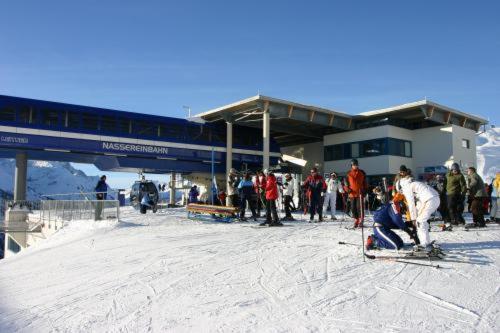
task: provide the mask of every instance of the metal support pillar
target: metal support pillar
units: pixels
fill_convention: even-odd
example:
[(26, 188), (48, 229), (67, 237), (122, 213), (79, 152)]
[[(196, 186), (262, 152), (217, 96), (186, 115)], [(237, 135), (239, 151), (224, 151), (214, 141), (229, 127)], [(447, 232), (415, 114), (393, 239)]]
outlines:
[(176, 197), (175, 199), (176, 189), (176, 173), (174, 172), (171, 173), (170, 188), (170, 192), (169, 205), (173, 207), (174, 205), (175, 207), (175, 203)]
[(270, 116), (267, 104), (264, 109), (263, 116), (263, 169), (269, 169), (270, 151)]
[(21, 153), (16, 153), (16, 164), (15, 168), (14, 187), (14, 200), (17, 201), (22, 200), (26, 200), (27, 176), (27, 153), (23, 152), (19, 152)]
[(226, 149), (226, 194), (229, 185), (227, 181), (229, 178), (230, 169), (232, 168), (232, 164), (233, 156), (232, 158), (233, 134), (233, 126), (232, 122), (227, 121), (229, 122), (226, 122), (227, 128), (227, 134), (226, 145), (227, 143)]

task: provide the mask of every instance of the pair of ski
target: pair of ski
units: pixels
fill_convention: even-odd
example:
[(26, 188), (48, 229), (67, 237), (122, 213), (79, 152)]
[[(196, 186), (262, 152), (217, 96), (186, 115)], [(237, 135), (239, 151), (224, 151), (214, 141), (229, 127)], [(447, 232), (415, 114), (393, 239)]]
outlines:
[(381, 260), (390, 261), (421, 266), (440, 268), (439, 264), (428, 263), (416, 262), (413, 260), (424, 260), (428, 261), (439, 260), (443, 260), (445, 255), (440, 249), (439, 252), (430, 254), (425, 252), (405, 251), (398, 251), (398, 255), (380, 255), (366, 254), (365, 252), (365, 257), (372, 260)]

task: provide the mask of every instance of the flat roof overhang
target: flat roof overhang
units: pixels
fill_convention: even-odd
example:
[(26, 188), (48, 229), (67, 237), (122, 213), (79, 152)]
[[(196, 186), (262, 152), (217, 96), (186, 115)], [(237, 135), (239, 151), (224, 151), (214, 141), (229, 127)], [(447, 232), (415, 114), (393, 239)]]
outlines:
[(357, 124), (364, 122), (376, 121), (386, 118), (398, 120), (402, 120), (409, 123), (416, 122), (430, 123), (436, 125), (455, 125), (473, 130), (477, 132), (480, 128), (480, 126), (489, 123), (486, 119), (470, 114), (465, 113), (455, 109), (427, 100), (422, 100), (416, 102), (408, 103), (392, 107), (365, 112), (355, 116), (354, 119)]
[(270, 131), (273, 138), (277, 141), (280, 146), (287, 146), (304, 143), (322, 141), (325, 135), (353, 129), (352, 116), (347, 114), (323, 108), (293, 102), (261, 95), (257, 95), (237, 102), (204, 112), (194, 116), (200, 118), (208, 122), (232, 122), (233, 124), (257, 128), (262, 128), (263, 124), (262, 117), (264, 112), (269, 112), (271, 121)]

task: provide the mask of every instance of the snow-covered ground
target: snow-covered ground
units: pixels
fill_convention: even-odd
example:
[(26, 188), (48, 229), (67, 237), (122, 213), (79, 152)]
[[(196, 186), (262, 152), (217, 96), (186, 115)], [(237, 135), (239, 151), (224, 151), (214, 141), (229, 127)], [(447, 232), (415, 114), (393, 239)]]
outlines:
[(7, 332), (259, 332), (343, 332), (364, 331), (391, 332), (498, 332), (500, 328), (500, 226), (490, 223), (486, 229), (471, 231), (435, 232), (431, 234), (449, 253), (449, 259), (440, 263), (440, 269), (383, 261), (363, 261), (360, 247), (339, 245), (339, 241), (360, 243), (360, 231), (346, 230), (339, 222), (318, 224), (299, 222), (280, 228), (249, 228), (250, 223), (212, 224), (188, 220), (183, 209), (175, 209), (156, 215), (141, 216), (126, 208), (119, 223), (76, 221), (36, 247), (0, 262), (0, 332)]

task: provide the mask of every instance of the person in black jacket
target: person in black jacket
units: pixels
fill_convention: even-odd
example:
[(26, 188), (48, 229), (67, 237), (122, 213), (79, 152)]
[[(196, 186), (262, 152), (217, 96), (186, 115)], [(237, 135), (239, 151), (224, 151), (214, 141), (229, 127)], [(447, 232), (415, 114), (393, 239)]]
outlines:
[(252, 217), (255, 222), (256, 220), (256, 213), (254, 204), (255, 202), (254, 198), (255, 192), (254, 184), (252, 181), (250, 173), (246, 173), (243, 180), (239, 182), (238, 187), (239, 194), (240, 198), (240, 219), (245, 221), (245, 213), (247, 201), (249, 206), (252, 213)]
[(102, 175), (95, 188), (97, 202), (96, 205), (95, 216), (95, 220), (102, 220), (103, 203), (100, 201), (108, 199), (107, 198), (107, 196), (108, 186), (106, 182), (106, 175)]

